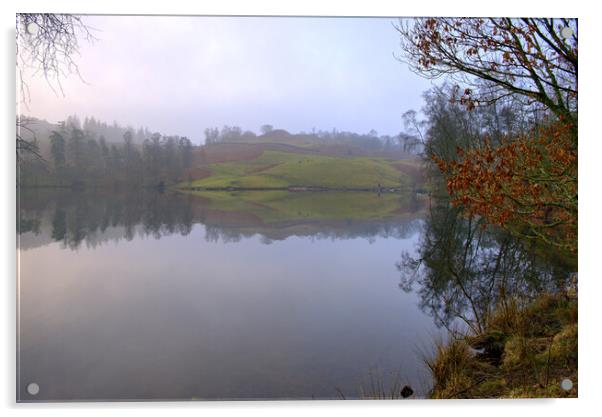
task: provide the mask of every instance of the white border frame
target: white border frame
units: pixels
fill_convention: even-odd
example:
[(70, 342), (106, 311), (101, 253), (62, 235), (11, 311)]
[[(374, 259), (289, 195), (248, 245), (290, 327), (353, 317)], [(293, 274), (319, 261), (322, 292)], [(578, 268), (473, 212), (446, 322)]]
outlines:
[[(197, 415), (208, 412), (225, 415), (243, 414), (253, 416), (318, 414), (351, 416), (377, 412), (387, 415), (413, 413), (465, 417), (467, 413), (491, 416), (503, 416), (520, 411), (552, 416), (563, 416), (580, 414), (599, 407), (596, 401), (602, 373), (598, 359), (601, 346), (599, 311), (596, 304), (601, 292), (602, 274), (598, 273), (595, 262), (601, 234), (599, 215), (599, 161), (602, 150), (599, 123), (595, 123), (600, 107), (595, 99), (601, 97), (599, 71), (602, 66), (600, 60), (600, 13), (582, 3), (552, 0), (544, 1), (504, 0), (494, 4), (482, 1), (447, 1), (411, 2), (376, 0), (339, 0), (335, 1), (313, 0), (280, 1), (274, 0), (228, 0), (193, 3), (182, 0), (148, 0), (143, 2), (54, 0), (50, 2), (41, 0), (2, 1), (2, 44), (3, 52), (2, 79), (4, 95), (1, 114), (4, 137), (2, 149), (1, 183), (3, 187), (0, 219), (2, 228), (1, 250), (3, 273), (3, 297), (2, 332), (5, 336), (0, 346), (5, 370), (0, 380), (1, 403), (8, 415), (42, 413), (50, 416), (79, 415), (84, 412), (95, 417), (109, 410), (129, 415)], [(579, 30), (581, 57), (580, 80), (580, 136), (579, 181), (581, 194), (579, 216), (579, 272), (580, 283), (579, 400), (480, 400), (368, 401), (337, 402), (333, 401), (201, 402), (71, 403), (15, 404), (16, 281), (15, 178), (14, 126), (15, 107), (14, 30), (16, 12), (61, 12), (93, 14), (247, 15), (386, 16), (535, 16), (579, 18)]]

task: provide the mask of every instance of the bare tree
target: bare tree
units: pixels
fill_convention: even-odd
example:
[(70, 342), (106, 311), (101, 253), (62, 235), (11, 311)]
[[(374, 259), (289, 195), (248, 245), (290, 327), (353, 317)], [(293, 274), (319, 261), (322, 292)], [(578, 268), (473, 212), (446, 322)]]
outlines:
[[(35, 132), (30, 126), (33, 122), (31, 118), (25, 117), (21, 117), (18, 115), (16, 119), (16, 148), (17, 160), (21, 156), (19, 155), (25, 153), (30, 154), (41, 160), (43, 159), (39, 152), (35, 143)], [(23, 134), (24, 131), (28, 132), (33, 138), (33, 140), (28, 140), (24, 139)]]
[[(31, 71), (31, 75), (42, 75), (46, 80), (50, 88), (56, 93), (64, 94), (61, 83), (61, 79), (70, 75), (76, 75), (81, 78), (75, 58), (79, 53), (79, 38), (84, 39), (90, 43), (95, 38), (90, 33), (91, 28), (85, 24), (80, 16), (65, 14), (31, 14), (23, 13), (16, 15), (16, 63), (20, 96), (19, 103), (27, 105), (30, 99), (29, 87), (25, 79), (25, 70)], [(23, 132), (28, 130), (35, 139), (35, 133), (31, 127), (32, 120), (17, 114), (16, 125), (16, 136), (17, 162), (21, 153), (32, 153), (41, 159), (40, 154), (36, 151), (32, 141), (24, 138)]]
[(16, 14), (16, 44), (17, 68), (20, 80), (21, 99), (25, 101), (29, 99), (29, 92), (24, 76), (24, 72), (27, 68), (32, 71), (32, 75), (43, 75), (53, 91), (63, 93), (61, 79), (70, 75), (81, 77), (75, 58), (80, 52), (80, 38), (90, 42), (95, 40), (91, 33), (91, 28), (84, 23), (81, 16), (66, 14)]
[(396, 28), (401, 36), (401, 48), (404, 55), (398, 59), (408, 64), (412, 70), (428, 78), (452, 77), (465, 87), (460, 92), (459, 101), (470, 109), (479, 104), (493, 102), (505, 97), (512, 96), (523, 100), (527, 105), (542, 106), (572, 126), (576, 143), (577, 135), (577, 81), (578, 59), (577, 19), (491, 18), (420, 18), (409, 20), (401, 20)]

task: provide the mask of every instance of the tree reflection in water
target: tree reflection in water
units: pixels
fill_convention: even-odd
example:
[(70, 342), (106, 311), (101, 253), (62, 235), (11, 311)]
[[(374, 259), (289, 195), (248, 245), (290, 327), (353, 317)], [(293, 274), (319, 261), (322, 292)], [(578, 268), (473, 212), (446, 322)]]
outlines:
[(185, 236), (192, 230), (193, 222), (192, 205), (184, 198), (170, 199), (158, 192), (108, 193), (47, 192), (34, 191), (26, 192), (20, 196), (19, 219), (16, 230), (20, 234), (30, 232), (36, 235), (46, 232), (52, 241), (61, 241), (66, 248), (76, 249), (84, 242), (91, 248), (108, 241), (118, 239), (132, 240), (136, 234), (153, 236), (158, 238), (164, 235), (178, 233)]
[[(25, 249), (56, 241), (61, 242), (65, 248), (78, 249), (83, 243), (88, 247), (95, 247), (106, 242), (124, 239), (130, 241), (137, 236), (151, 236), (157, 239), (172, 234), (188, 235), (196, 224), (204, 224), (205, 239), (210, 242), (236, 242), (242, 239), (258, 235), (263, 245), (292, 236), (302, 236), (314, 239), (347, 239), (363, 237), (373, 242), (376, 237), (405, 238), (418, 232), (421, 225), (420, 218), (423, 214), (424, 202), (413, 198), (388, 199), (386, 208), (391, 213), (377, 218), (349, 218), (344, 215), (338, 216), (336, 211), (329, 211), (329, 218), (288, 218), (286, 213), (279, 213), (278, 221), (269, 221), (278, 210), (272, 207), (262, 206), (258, 212), (259, 205), (251, 205), (229, 210), (213, 206), (209, 199), (188, 194), (141, 190), (129, 192), (74, 192), (67, 190), (23, 190), (19, 198), (19, 219), (16, 230), (22, 237), (19, 247)], [(318, 203), (325, 194), (311, 195), (303, 197)], [(374, 194), (367, 197), (378, 206), (380, 197)]]
[(432, 206), (424, 224), (416, 253), (404, 252), (397, 266), (401, 273), (400, 287), (407, 292), (415, 289), (420, 296), (420, 307), (434, 318), (436, 324), (452, 330), (457, 325), (467, 326), (469, 330), (477, 334), (487, 327), (487, 321), (495, 307), (512, 297), (528, 301), (544, 291), (555, 291), (563, 286), (571, 270), (570, 266), (544, 259), (534, 248), (502, 231), (484, 227), (479, 218), (465, 218), (459, 208), (451, 207), (447, 201), (439, 201)]

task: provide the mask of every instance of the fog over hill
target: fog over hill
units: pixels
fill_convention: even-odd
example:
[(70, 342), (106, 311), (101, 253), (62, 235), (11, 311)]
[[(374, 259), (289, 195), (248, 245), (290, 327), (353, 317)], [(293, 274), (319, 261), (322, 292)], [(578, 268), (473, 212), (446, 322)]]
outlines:
[[(417, 137), (402, 133), (394, 136), (388, 135), (379, 135), (375, 129), (363, 134), (336, 130), (304, 132), (293, 133), (267, 125), (259, 126), (259, 134), (249, 130), (243, 131), (240, 127), (227, 125), (220, 128), (207, 128), (204, 132), (204, 138), (188, 138), (193, 144), (204, 145), (228, 143), (253, 144), (281, 144), (304, 148), (320, 148), (324, 154), (335, 156), (367, 155), (396, 153), (400, 157), (400, 153), (417, 154), (423, 150), (421, 144)], [(132, 144), (142, 145), (155, 133), (166, 136), (162, 133), (152, 131), (147, 127), (124, 126), (114, 122), (110, 123), (91, 117), (82, 118), (77, 115), (70, 115), (65, 120), (54, 123), (32, 116), (23, 116), (24, 123), (20, 133), (25, 140), (35, 140), (43, 155), (49, 156), (49, 145), (52, 132), (69, 131), (79, 128), (88, 139), (100, 140), (102, 137), (109, 144), (122, 144), (127, 131), (131, 135)], [(300, 149), (296, 149), (297, 152), (304, 152)]]
[(122, 126), (116, 123), (110, 124), (91, 117), (82, 118), (73, 115), (55, 124), (36, 118), (22, 119), (21, 135), (33, 143), (41, 159), (33, 155), (22, 155), (19, 180), (22, 185), (37, 187), (134, 187), (142, 185), (161, 188), (186, 182), (189, 187), (218, 188), (283, 188), (314, 187), (364, 189), (417, 187), (420, 181), (415, 173), (408, 173), (393, 161), (415, 159), (422, 151), (422, 144), (416, 137), (405, 134), (394, 136), (378, 134), (375, 130), (363, 134), (335, 130), (292, 133), (269, 125), (259, 126), (259, 133), (244, 131), (238, 126), (205, 129), (204, 145), (197, 146), (188, 137), (152, 132), (145, 127)]

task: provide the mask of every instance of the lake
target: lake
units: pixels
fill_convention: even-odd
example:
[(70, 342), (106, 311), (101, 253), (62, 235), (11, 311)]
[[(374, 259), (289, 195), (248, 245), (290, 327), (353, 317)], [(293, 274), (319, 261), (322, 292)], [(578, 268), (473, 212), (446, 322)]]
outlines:
[[(147, 192), (117, 193), (24, 190), (20, 197), (18, 236), (18, 397), (19, 401), (246, 399), (306, 399), (357, 398), (373, 394), (375, 383), (382, 383), (387, 391), (409, 383), (419, 396), (425, 396), (431, 382), (421, 356), (442, 331), (420, 305), (418, 292), (401, 290), (398, 266), (402, 252), (415, 253), (429, 203), (424, 196), (368, 193), (299, 193), (277, 192), (184, 194)], [(26, 392), (32, 382), (40, 387), (36, 396)]]

